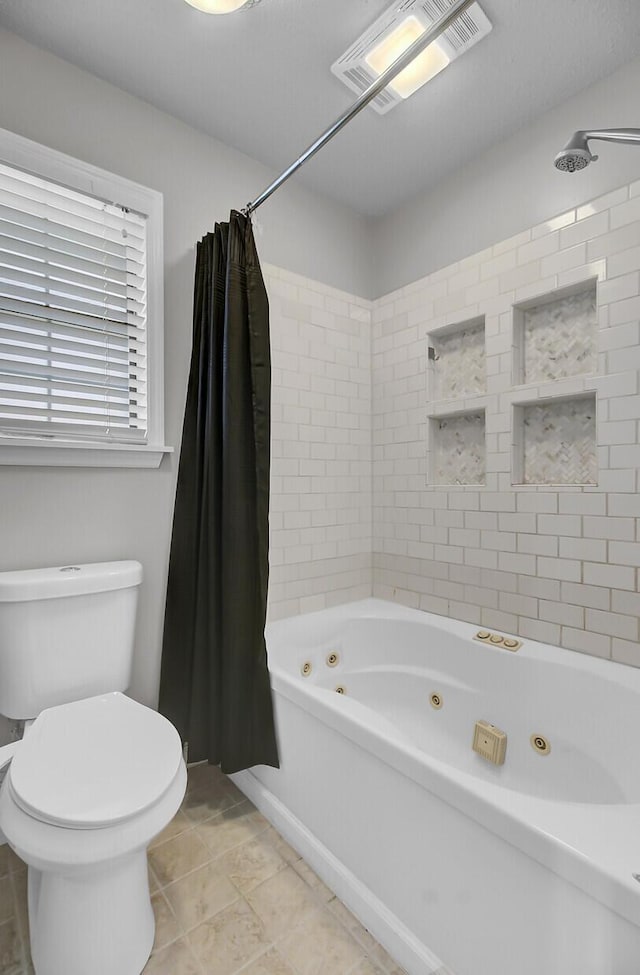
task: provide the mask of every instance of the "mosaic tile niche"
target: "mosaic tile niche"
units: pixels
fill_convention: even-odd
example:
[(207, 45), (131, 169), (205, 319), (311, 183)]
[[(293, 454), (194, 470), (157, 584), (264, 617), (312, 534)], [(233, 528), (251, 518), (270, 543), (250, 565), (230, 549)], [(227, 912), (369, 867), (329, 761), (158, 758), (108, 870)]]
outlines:
[(597, 301), (596, 296), (596, 283), (594, 279), (578, 289), (571, 289), (514, 309), (514, 337), (515, 341), (514, 384), (527, 384), (551, 381), (573, 376), (596, 372)]
[(527, 484), (563, 485), (597, 485), (596, 428), (596, 402), (594, 394), (584, 397), (554, 400), (515, 407), (515, 419), (514, 426), (519, 442), (516, 446), (517, 454), (515, 460), (514, 481)]
[(430, 335), (431, 361), (430, 382), (433, 393), (431, 398), (435, 400), (453, 399), (486, 392), (486, 368), (484, 319), (469, 322)]
[(440, 485), (481, 485), (485, 483), (486, 454), (485, 441), (485, 415), (482, 411), (430, 418), (431, 462), (431, 482)]

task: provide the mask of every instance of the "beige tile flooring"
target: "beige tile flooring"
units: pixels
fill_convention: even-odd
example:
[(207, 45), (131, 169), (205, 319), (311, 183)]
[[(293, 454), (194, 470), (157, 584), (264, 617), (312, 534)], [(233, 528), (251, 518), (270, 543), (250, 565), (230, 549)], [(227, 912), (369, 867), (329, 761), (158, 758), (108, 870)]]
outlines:
[[(201, 764), (190, 769), (188, 787), (183, 807), (149, 849), (150, 880), (156, 923), (156, 938), (153, 952), (143, 975), (365, 975), (405, 975), (393, 960), (224, 774), (215, 768)], [(25, 866), (5, 845), (0, 848), (0, 975), (32, 975), (28, 949)]]

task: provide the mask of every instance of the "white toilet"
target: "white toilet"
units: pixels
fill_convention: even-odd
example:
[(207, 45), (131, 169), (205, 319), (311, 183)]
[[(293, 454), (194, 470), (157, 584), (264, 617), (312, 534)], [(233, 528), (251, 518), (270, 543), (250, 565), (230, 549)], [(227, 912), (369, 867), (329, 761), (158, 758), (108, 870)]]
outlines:
[(0, 749), (0, 767), (11, 760), (0, 794), (0, 833), (28, 866), (29, 924), (32, 956), (37, 975), (139, 975), (150, 955), (154, 937), (154, 919), (150, 901), (146, 855), (147, 844), (167, 825), (181, 804), (187, 781), (179, 734), (167, 719), (122, 694), (130, 682), (137, 596), (143, 570), (138, 562), (122, 562), (0, 573), (0, 714), (26, 722), (24, 739)]

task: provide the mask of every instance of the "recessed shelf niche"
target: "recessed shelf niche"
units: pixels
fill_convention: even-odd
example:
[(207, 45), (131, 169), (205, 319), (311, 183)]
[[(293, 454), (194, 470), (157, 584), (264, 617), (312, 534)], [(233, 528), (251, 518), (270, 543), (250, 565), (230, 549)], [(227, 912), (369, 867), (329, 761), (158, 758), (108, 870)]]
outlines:
[(556, 485), (566, 484), (579, 485), (597, 485), (596, 418), (596, 399), (595, 392), (570, 398), (560, 398), (514, 405), (514, 483)]
[(430, 386), (430, 400), (439, 400), (457, 399), (484, 393), (486, 389), (485, 331), (484, 318), (475, 319), (443, 328), (429, 334)]
[(514, 385), (519, 385), (553, 381), (573, 376), (594, 373), (596, 369), (597, 304), (596, 280), (592, 279), (514, 307)]
[(481, 485), (485, 483), (486, 458), (485, 435), (485, 414), (483, 409), (442, 416), (429, 417), (430, 465), (429, 483), (441, 485)]

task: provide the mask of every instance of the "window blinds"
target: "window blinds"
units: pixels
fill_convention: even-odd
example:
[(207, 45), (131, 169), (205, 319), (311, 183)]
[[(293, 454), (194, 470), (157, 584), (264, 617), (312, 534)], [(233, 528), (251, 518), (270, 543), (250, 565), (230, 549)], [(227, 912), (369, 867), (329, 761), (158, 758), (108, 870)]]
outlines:
[(6, 435), (123, 442), (145, 442), (147, 432), (147, 306), (146, 217), (0, 163), (0, 432)]

